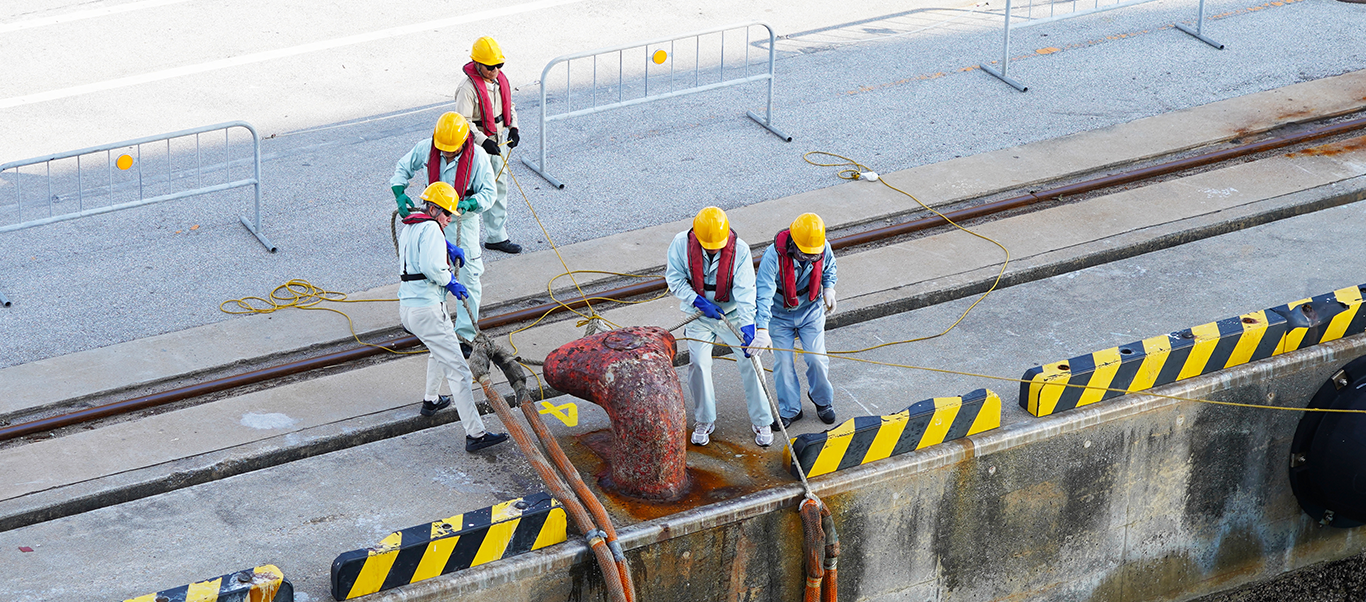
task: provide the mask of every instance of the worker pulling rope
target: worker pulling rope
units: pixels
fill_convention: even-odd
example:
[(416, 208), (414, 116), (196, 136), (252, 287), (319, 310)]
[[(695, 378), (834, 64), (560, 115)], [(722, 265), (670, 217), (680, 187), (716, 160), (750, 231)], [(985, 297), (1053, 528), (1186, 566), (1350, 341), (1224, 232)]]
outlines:
[[(585, 536), (589, 547), (597, 558), (612, 600), (620, 602), (633, 602), (635, 598), (630, 569), (611, 520), (601, 503), (587, 486), (537, 412), (525, 385), (526, 379), (514, 355), (504, 350), (478, 329), (477, 320), (468, 298), (460, 299), (475, 329), (470, 367), (486, 398), (525, 456), (556, 498), (560, 500)], [(541, 445), (545, 447), (559, 473), (555, 472), (531, 437), (514, 418), (505, 399), (494, 390), (489, 374), (491, 363), (498, 366), (511, 385), (524, 417)], [(461, 231), (457, 229), (456, 246), (461, 248)], [(588, 296), (579, 288), (586, 304)], [(568, 267), (561, 256), (561, 261), (567, 272)], [(592, 317), (597, 315), (588, 304)], [(504, 169), (508, 163), (504, 156)]]

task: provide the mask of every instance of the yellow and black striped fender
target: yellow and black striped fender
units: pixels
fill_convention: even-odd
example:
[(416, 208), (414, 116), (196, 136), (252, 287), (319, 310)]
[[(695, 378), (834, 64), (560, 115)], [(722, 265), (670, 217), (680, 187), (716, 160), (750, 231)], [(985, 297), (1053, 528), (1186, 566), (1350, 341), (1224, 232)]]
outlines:
[(255, 568), (232, 573), (215, 578), (129, 599), (124, 602), (294, 602), (293, 587), (279, 568), (273, 565), (264, 565)]
[(563, 506), (548, 494), (543, 492), (392, 533), (372, 548), (345, 552), (334, 560), (331, 570), (332, 596), (339, 601), (374, 593), (553, 545), (566, 541), (567, 517)]
[(1366, 331), (1366, 314), (1363, 310), (1362, 286), (1345, 287), (1330, 293), (1081, 356), (1032, 368), (1026, 371), (1022, 378), (1019, 401), (1021, 407), (1035, 416), (1047, 416), (1132, 392), (1136, 392), (1255, 361)]
[(811, 477), (853, 467), (999, 427), (1001, 416), (1001, 401), (997, 393), (984, 389), (978, 389), (963, 396), (927, 399), (916, 403), (893, 415), (855, 417), (823, 433), (799, 435), (792, 440), (796, 462), (788, 458), (789, 472), (797, 477), (797, 464)]

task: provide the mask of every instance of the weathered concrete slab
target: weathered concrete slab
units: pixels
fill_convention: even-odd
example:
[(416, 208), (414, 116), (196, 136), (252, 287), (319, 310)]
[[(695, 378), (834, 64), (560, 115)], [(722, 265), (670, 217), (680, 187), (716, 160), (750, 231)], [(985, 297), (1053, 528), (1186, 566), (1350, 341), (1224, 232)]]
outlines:
[[(1351, 112), (1366, 107), (1366, 72), (1353, 72), (1061, 138), (884, 175), (889, 181), (913, 192), (928, 204), (937, 205), (1107, 169), (1124, 163), (1221, 142), (1295, 122)], [(0, 401), (0, 417), (17, 412), (230, 366), (239, 361), (295, 351), (351, 338), (345, 321), (330, 312), (283, 312), (269, 316), (254, 316), (26, 364), (0, 370), (0, 389), (12, 392)], [(735, 209), (730, 218), (743, 232), (772, 233), (786, 226), (794, 216), (814, 206), (821, 206), (830, 226), (857, 224), (915, 210), (918, 204), (884, 187), (855, 182)], [(668, 240), (686, 224), (676, 222), (564, 247), (569, 268), (637, 273), (659, 268)], [(564, 270), (552, 251), (506, 259), (485, 276), (485, 309), (490, 313), (514, 301), (542, 297), (546, 282)], [(392, 332), (396, 323), (396, 311), (388, 303), (347, 304), (358, 333)], [(396, 285), (358, 293), (355, 298), (393, 298)], [(585, 283), (604, 276), (580, 275)], [(205, 339), (223, 342), (206, 347)], [(556, 283), (568, 288), (567, 278)], [(759, 243), (765, 237), (751, 235)]]
[[(281, 458), (309, 456), (447, 422), (447, 415), (425, 423), (413, 416), (427, 361), (424, 355), (358, 369), (328, 378), (304, 381), (196, 407), (0, 451), (0, 527), (7, 528), (99, 507), (268, 466)], [(1107, 262), (1196, 238), (1316, 208), (1351, 202), (1366, 196), (1366, 149), (1329, 156), (1275, 159), (1217, 170), (1082, 202), (981, 224), (973, 229), (1008, 246), (1014, 262), (1007, 272), (1007, 283), (1028, 281), (1071, 269)], [(927, 305), (945, 289), (989, 286), (1004, 255), (997, 246), (962, 231), (950, 231), (839, 258), (841, 310), (832, 323), (846, 324)], [(583, 334), (573, 321), (561, 321), (512, 335), (521, 355), (538, 359)], [(608, 310), (604, 315), (617, 324), (672, 327), (684, 317), (671, 298)], [(929, 397), (959, 395), (975, 387), (912, 391), (903, 404)], [(1015, 385), (997, 391), (1012, 405)], [(1290, 193), (1299, 187), (1315, 185), (1311, 191)], [(730, 373), (724, 361), (717, 371)], [(1157, 333), (1133, 335), (1132, 340)]]
[[(275, 561), (313, 602), (327, 598), (326, 567), (337, 553), (371, 545), (390, 531), (539, 490), (541, 486), (511, 447), (472, 457), (460, 450), (461, 429), (451, 424), (82, 514), (0, 533), (0, 551), (11, 570), (0, 578), (0, 596), (7, 599), (110, 598), (110, 582), (130, 595), (216, 573), (215, 568)], [(1143, 546), (1130, 537), (1123, 557), (1133, 559), (1148, 549), (1189, 555), (1202, 572), (1216, 566), (1208, 557), (1221, 544), (1206, 533), (1236, 523), (1249, 504), (1231, 502), (1208, 522), (1187, 523), (1185, 503), (1141, 505), (1142, 489), (1119, 488), (1126, 475), (1147, 470), (1149, 482), (1219, 474), (1189, 467), (1193, 450), (1213, 459), (1230, 456), (1189, 446), (1199, 441), (1248, 440), (1247, 454), (1261, 453), (1243, 433), (1261, 421), (1240, 415), (1200, 422), (1200, 428), (1224, 428), (1218, 440), (1195, 438), (1192, 425), (1203, 410), (1137, 406), (1111, 416), (1068, 412), (1050, 423), (1033, 419), (1008, 402), (1006, 428), (966, 440), (974, 446), (938, 447), (902, 456), (896, 470), (920, 471), (914, 482), (895, 484), (859, 506), (857, 496), (842, 507), (869, 513), (865, 527), (850, 526), (844, 544), (868, 548), (849, 554), (840, 571), (872, 583), (857, 592), (868, 599), (896, 600), (902, 592), (971, 600), (990, 592), (975, 577), (958, 574), (953, 582), (935, 572), (974, 559), (964, 551), (924, 544), (945, 533), (972, 539), (970, 523), (991, 537), (1063, 535), (1054, 545), (1020, 549), (1022, 560), (1003, 559), (999, 582), (1039, 590), (1048, 576), (1103, 594), (1114, 574), (1058, 572), (1105, 565), (1077, 546), (1104, 538), (1096, 532), (1045, 531), (1040, 525), (973, 518), (973, 513), (1010, 507), (1035, 511), (1041, 525), (1108, 524), (1124, 509), (1123, 525), (1132, 535), (1162, 533), (1162, 520), (1193, 535), (1190, 541), (1154, 538)], [(1355, 233), (1366, 209), (1357, 203), (1013, 287), (981, 304), (947, 337), (863, 353), (868, 359), (1015, 379), (1031, 364), (1057, 360), (1358, 282), (1366, 256)], [(749, 439), (737, 380), (723, 362), (716, 363), (721, 416), (711, 447), (689, 450), (689, 464), (722, 478), (692, 504), (721, 502), (701, 512), (694, 505), (657, 507), (605, 498), (619, 525), (643, 524), (631, 541), (642, 543), (677, 537), (720, 547), (721, 559), (680, 548), (639, 549), (636, 559), (667, 558), (668, 566), (651, 572), (683, 593), (704, 597), (732, 585), (759, 598), (790, 587), (783, 579), (799, 563), (776, 536), (796, 528), (790, 477), (783, 476), (777, 450), (759, 451)], [(931, 392), (954, 395), (984, 385), (1011, 398), (1016, 382), (832, 360), (837, 409), (844, 415), (893, 411)], [(408, 599), (479, 588), (486, 599), (528, 599), (528, 586), (565, 587), (545, 599), (564, 599), (577, 579), (586, 600), (597, 595), (591, 576), (569, 553), (533, 556), (444, 581), (394, 591)], [(967, 298), (829, 331), (831, 349), (851, 349), (943, 330), (971, 301)], [(1075, 506), (1098, 514), (1075, 518), (1030, 497), (1049, 491), (1029, 478), (1063, 479), (1070, 473), (1111, 480), (1118, 492), (1082, 487)], [(588, 478), (602, 469), (581, 439), (604, 426), (594, 405), (580, 403), (580, 427), (550, 426)], [(1168, 428), (1107, 425), (1131, 448), (1170, 453), (1167, 460), (1142, 462), (1118, 456), (1112, 439), (1083, 434), (1107, 420), (1145, 420), (1149, 414)], [(1237, 481), (1230, 499), (1267, 492), (1265, 516), (1292, 514), (1270, 482)], [(1302, 559), (1268, 556), (1267, 564), (1222, 583), (1226, 586)], [(1271, 474), (1270, 464), (1246, 460), (1231, 471), (1257, 478)], [(1344, 541), (1309, 536), (1313, 554), (1344, 550)], [(1284, 536), (1284, 520), (1257, 535), (1267, 551)], [(884, 478), (880, 472), (832, 474), (850, 486)], [(786, 484), (771, 495), (739, 499), (739, 492)], [(116, 558), (88, 544), (93, 538), (125, 551)], [(958, 505), (945, 505), (948, 494), (958, 487), (971, 487)], [(1164, 495), (1185, 496), (1191, 485), (1173, 481)], [(801, 433), (824, 426), (809, 419), (793, 424)], [(1029, 462), (996, 460), (1009, 452), (1029, 455)], [(868, 549), (884, 538), (910, 547)], [(1026, 558), (1047, 561), (1042, 567), (1019, 568)], [(1134, 579), (1156, 582), (1165, 577), (1147, 572)], [(1131, 525), (1132, 516), (1151, 515), (1146, 525)], [(85, 567), (80, 575), (66, 570), (73, 562)], [(1066, 585), (1048, 591), (1066, 598)], [(1273, 448), (1266, 462), (1281, 465)], [(1324, 238), (1339, 242), (1325, 252)]]

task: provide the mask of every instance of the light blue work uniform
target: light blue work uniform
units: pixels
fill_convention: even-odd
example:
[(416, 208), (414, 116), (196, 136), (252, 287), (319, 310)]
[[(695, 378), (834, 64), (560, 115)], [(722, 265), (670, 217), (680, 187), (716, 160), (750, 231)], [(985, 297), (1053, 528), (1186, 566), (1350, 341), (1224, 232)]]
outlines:
[(785, 307), (779, 279), (778, 249), (772, 244), (765, 251), (757, 271), (757, 297), (759, 301), (755, 321), (757, 328), (768, 328), (775, 353), (774, 377), (776, 382), (779, 412), (790, 419), (801, 411), (800, 384), (795, 372), (794, 353), (788, 350), (795, 348), (795, 340), (800, 338), (802, 349), (810, 353), (804, 355), (809, 393), (817, 408), (831, 405), (833, 398), (833, 389), (828, 377), (828, 361), (824, 338), (825, 324), (824, 289), (833, 286), (837, 281), (836, 262), (828, 242), (824, 249), (823, 270), (820, 276), (821, 292), (815, 301), (810, 300), (807, 293), (813, 269), (813, 262), (795, 261), (798, 307), (790, 309)]
[[(481, 279), (484, 268), (482, 257), (480, 213), (492, 206), (495, 193), (494, 178), (487, 154), (476, 145), (471, 148), (475, 155), (472, 161), (469, 188), (473, 193), (471, 197), (478, 203), (479, 207), (454, 218), (445, 231), (446, 239), (463, 249), (466, 255), (465, 265), (458, 272), (459, 281), (469, 290), (469, 305), (475, 315), (471, 316), (465, 311), (464, 303), (455, 300), (456, 311), (455, 332), (465, 340), (472, 341), (476, 333), (474, 325), (478, 319), (482, 290)], [(396, 163), (394, 174), (390, 181), (390, 186), (407, 186), (410, 179), (417, 174), (425, 182), (427, 161), (433, 140), (428, 138), (421, 141)], [(441, 180), (454, 185), (458, 164), (458, 156), (456, 161), (447, 162), (441, 157)], [(420, 192), (408, 195), (420, 206)], [(463, 196), (465, 191), (457, 189), (457, 194)], [(420, 188), (425, 190), (426, 183)]]
[(400, 319), (404, 327), (422, 341), (429, 351), (424, 401), (437, 401), (442, 378), (447, 381), (456, 407), (468, 436), (479, 437), (487, 431), (474, 403), (472, 394), (473, 376), (463, 356), (449, 316), (443, 303), (447, 293), (445, 286), (453, 277), (447, 263), (447, 250), (440, 226), (433, 220), (404, 226), (398, 238), (400, 270), (404, 273), (426, 275), (424, 280), (401, 281), (399, 289)]
[[(759, 376), (749, 358), (745, 358), (740, 347), (742, 343), (724, 322), (703, 316), (686, 325), (684, 335), (692, 340), (688, 341), (690, 359), (689, 386), (694, 405), (694, 421), (713, 424), (716, 420), (715, 395), (711, 373), (713, 342), (719, 340), (732, 348), (741, 375), (749, 417), (753, 426), (769, 426), (774, 420)], [(715, 291), (704, 291), (707, 299), (713, 300), (737, 328), (753, 324), (756, 310), (755, 272), (749, 246), (736, 236), (730, 301), (715, 302)], [(681, 300), (680, 309), (689, 314), (696, 312), (693, 302), (698, 296), (689, 281), (690, 275), (688, 260), (688, 231), (683, 231), (674, 238), (668, 250), (665, 278), (671, 294)], [(703, 284), (715, 287), (721, 254), (712, 255), (703, 251)]]

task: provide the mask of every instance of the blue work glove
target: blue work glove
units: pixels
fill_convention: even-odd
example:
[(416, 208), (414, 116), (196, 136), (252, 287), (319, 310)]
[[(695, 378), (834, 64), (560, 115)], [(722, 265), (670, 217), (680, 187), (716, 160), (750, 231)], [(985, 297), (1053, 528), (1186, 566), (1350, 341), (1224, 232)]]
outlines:
[(469, 196), (468, 197), (468, 192), (466, 197), (458, 202), (457, 209), (462, 213), (467, 213), (476, 211), (479, 209), (479, 205), (477, 201)]
[(452, 264), (458, 269), (463, 267), (465, 263), (465, 253), (460, 247), (456, 246), (449, 241), (445, 241), (449, 258)]
[(694, 307), (700, 311), (707, 317), (714, 319), (720, 320), (724, 318), (724, 314), (716, 304), (703, 296), (698, 295), (692, 303)]
[(748, 350), (748, 348), (755, 338), (755, 326), (751, 324), (743, 326), (740, 329), (743, 335), (742, 347), (744, 348), (744, 355), (746, 358), (751, 357), (751, 353)]
[(411, 199), (404, 192), (407, 187), (395, 185), (390, 188), (395, 196), (397, 208), (401, 216), (407, 217), (415, 207)]
[(453, 276), (451, 280), (445, 287), (449, 292), (459, 300), (464, 300), (469, 296), (469, 292), (465, 286), (459, 282), (457, 278)]

